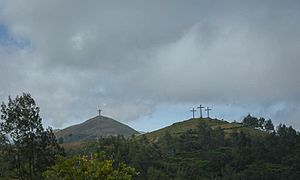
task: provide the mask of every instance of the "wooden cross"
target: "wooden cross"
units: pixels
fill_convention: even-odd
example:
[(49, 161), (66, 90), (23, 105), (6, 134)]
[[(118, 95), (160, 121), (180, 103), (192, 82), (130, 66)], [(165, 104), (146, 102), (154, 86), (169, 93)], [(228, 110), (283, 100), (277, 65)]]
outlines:
[(195, 116), (195, 112), (198, 110), (194, 110), (196, 109), (194, 107), (191, 111), (193, 114), (193, 119), (195, 118), (194, 114)]
[(202, 109), (206, 107), (203, 106), (201, 105), (198, 107), (196, 108), (199, 108), (200, 112), (200, 118), (203, 118), (202, 113)]
[(213, 110), (208, 107), (204, 110), (207, 111), (207, 117), (210, 118), (209, 115), (209, 111)]
[(101, 117), (101, 113), (103, 111), (100, 109), (98, 110), (99, 114), (99, 117)]

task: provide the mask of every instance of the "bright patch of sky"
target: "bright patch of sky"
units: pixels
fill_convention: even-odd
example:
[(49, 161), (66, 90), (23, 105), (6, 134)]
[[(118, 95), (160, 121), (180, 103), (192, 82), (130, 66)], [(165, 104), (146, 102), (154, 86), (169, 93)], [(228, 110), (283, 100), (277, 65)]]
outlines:
[(1, 46), (9, 48), (24, 49), (26, 48), (27, 49), (31, 48), (31, 44), (29, 40), (19, 37), (17, 38), (15, 37), (11, 34), (10, 33), (6, 25), (0, 23), (0, 42)]

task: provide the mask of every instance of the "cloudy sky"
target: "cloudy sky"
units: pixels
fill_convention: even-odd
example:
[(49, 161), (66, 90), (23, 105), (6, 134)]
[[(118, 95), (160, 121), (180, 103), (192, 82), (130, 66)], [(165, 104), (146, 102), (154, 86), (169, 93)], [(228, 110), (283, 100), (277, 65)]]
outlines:
[(79, 0), (12, 0), (8, 1), (0, 0), (0, 101), (7, 101), (8, 95), (15, 96), (24, 92), (30, 92), (40, 107), (44, 123), (59, 129), (95, 116), (99, 107), (103, 109), (103, 114), (117, 119), (130, 125), (139, 130), (149, 131), (191, 117), (190, 109), (201, 104), (214, 108), (211, 116), (231, 120), (239, 120), (248, 113), (272, 119), (276, 124), (283, 123), (300, 128), (300, 1), (251, 0), (247, 1), (187, 0), (147, 0), (89, 0), (85, 1)]

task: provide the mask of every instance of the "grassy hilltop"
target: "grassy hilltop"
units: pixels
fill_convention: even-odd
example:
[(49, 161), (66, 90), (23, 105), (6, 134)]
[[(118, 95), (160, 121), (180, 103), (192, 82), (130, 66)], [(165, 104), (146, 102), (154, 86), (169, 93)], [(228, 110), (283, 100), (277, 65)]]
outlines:
[(195, 119), (190, 119), (179, 122), (177, 122), (171, 125), (155, 131), (144, 134), (151, 140), (156, 141), (161, 137), (167, 133), (167, 132), (173, 136), (179, 136), (186, 132), (188, 130), (195, 130), (199, 124), (200, 123), (205, 123), (213, 129), (220, 128), (225, 132), (226, 137), (230, 137), (228, 136), (234, 131), (240, 132), (242, 131), (252, 136), (261, 136), (266, 135), (266, 132), (253, 128), (246, 126), (241, 123), (235, 122), (229, 122), (222, 120), (207, 118), (193, 118)]
[(57, 131), (56, 134), (57, 137), (62, 137), (64, 141), (64, 143), (78, 143), (88, 141), (93, 141), (100, 137), (104, 137), (121, 135), (127, 137), (128, 137), (134, 134), (138, 134), (140, 133), (130, 127), (111, 118), (110, 118), (103, 116), (97, 116), (95, 117), (90, 119), (82, 123), (68, 127), (64, 129)]

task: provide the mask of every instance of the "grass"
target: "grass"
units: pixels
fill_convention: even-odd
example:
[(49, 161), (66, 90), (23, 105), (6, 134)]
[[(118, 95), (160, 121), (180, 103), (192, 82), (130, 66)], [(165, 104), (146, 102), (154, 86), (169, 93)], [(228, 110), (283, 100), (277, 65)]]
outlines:
[(215, 119), (207, 118), (194, 118), (196, 119), (183, 120), (185, 121), (178, 122), (164, 128), (148, 133), (145, 134), (147, 138), (151, 141), (156, 141), (166, 133), (168, 132), (170, 134), (174, 136), (178, 136), (190, 129), (196, 129), (198, 124), (201, 122), (205, 122), (213, 129), (220, 127), (220, 128), (224, 130), (226, 138), (227, 137), (229, 137), (231, 133), (235, 131), (239, 132), (243, 131), (243, 132), (252, 136), (259, 137), (263, 136), (267, 133), (260, 130), (248, 127), (243, 126), (241, 123), (235, 123), (237, 122), (228, 123), (230, 122)]

